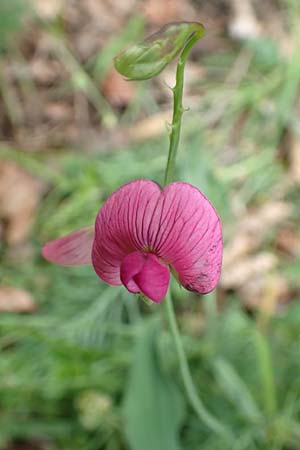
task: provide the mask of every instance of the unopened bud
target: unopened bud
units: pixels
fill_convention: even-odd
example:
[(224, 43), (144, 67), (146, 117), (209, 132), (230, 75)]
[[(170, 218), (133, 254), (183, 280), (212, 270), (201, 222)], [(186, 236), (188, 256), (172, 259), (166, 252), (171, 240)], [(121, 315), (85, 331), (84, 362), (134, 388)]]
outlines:
[(194, 22), (178, 22), (168, 24), (156, 33), (152, 35), (142, 42), (132, 46), (115, 57), (114, 62), (116, 70), (130, 80), (143, 80), (151, 78), (159, 74), (185, 47), (188, 42), (195, 36), (199, 39), (204, 35), (204, 28), (200, 23)]

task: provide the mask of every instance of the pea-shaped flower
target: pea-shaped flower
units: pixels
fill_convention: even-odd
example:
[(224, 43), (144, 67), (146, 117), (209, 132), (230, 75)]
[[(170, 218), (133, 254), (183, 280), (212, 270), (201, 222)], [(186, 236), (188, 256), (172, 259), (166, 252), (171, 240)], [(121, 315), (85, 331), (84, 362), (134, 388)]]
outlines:
[(113, 193), (100, 209), (96, 219), (95, 226), (78, 230), (66, 236), (47, 243), (43, 248), (42, 253), (45, 258), (52, 262), (63, 265), (92, 264), (97, 275), (105, 282), (111, 285), (124, 285), (131, 293), (142, 293), (155, 302), (160, 302), (166, 295), (170, 279), (170, 269), (176, 272), (178, 281), (188, 290), (202, 294), (207, 293), (214, 289), (220, 276), (222, 257), (222, 236), (220, 220), (214, 208), (205, 196), (194, 186), (181, 182), (174, 182), (162, 189), (152, 181), (141, 179), (126, 184)]

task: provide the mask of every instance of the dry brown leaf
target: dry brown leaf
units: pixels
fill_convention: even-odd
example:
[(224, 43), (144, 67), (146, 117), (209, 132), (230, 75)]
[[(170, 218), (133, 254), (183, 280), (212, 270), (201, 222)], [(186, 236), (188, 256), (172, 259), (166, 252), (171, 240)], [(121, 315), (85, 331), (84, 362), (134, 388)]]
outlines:
[(169, 22), (180, 20), (197, 20), (197, 14), (195, 10), (190, 1), (186, 0), (143, 0), (141, 7), (142, 12), (146, 17), (152, 24), (157, 26), (161, 26)]
[(245, 215), (242, 219), (236, 226), (236, 232), (234, 237), (230, 243), (224, 248), (223, 266), (226, 271), (231, 266), (239, 264), (239, 261), (259, 248), (268, 232), (277, 226), (285, 222), (289, 217), (292, 211), (292, 206), (286, 202), (277, 202), (271, 202), (267, 203)]
[[(119, 30), (122, 25), (124, 20), (131, 15), (132, 15), (133, 11), (136, 11), (138, 0), (84, 0), (84, 3), (82, 0), (82, 9), (88, 13), (89, 19), (89, 28), (94, 27), (104, 31), (109, 31), (110, 33), (115, 30)], [(78, 5), (74, 6), (78, 9)]]
[(52, 122), (57, 123), (68, 122), (72, 119), (73, 115), (73, 111), (71, 106), (65, 102), (59, 101), (61, 102), (52, 102), (48, 103), (45, 107), (44, 112), (46, 119), (51, 121)]
[(55, 60), (51, 61), (41, 57), (33, 59), (33, 60), (30, 64), (30, 69), (32, 76), (35, 81), (41, 85), (45, 85), (48, 86), (58, 81), (62, 72), (61, 66), (59, 62)]
[(290, 296), (288, 281), (278, 273), (274, 272), (275, 273), (260, 275), (245, 282), (238, 291), (239, 296), (246, 307), (250, 309), (257, 309), (264, 313), (264, 314), (271, 315), (277, 312), (280, 308), (280, 306), (284, 304)]
[(51, 20), (55, 19), (55, 17), (59, 15), (66, 3), (66, 0), (31, 0), (31, 4), (34, 10), (42, 19), (47, 20)]
[(285, 202), (277, 201), (266, 203), (259, 208), (252, 211), (243, 218), (239, 225), (239, 229), (240, 229), (253, 235), (260, 235), (261, 238), (263, 238), (265, 234), (269, 232), (271, 228), (277, 226), (287, 220), (290, 215), (292, 211), (292, 205)]
[(290, 227), (286, 227), (282, 229), (278, 232), (277, 239), (276, 239), (279, 249), (284, 251), (298, 258), (300, 258), (300, 235), (299, 231), (297, 231)]
[(129, 131), (129, 138), (132, 140), (145, 140), (157, 137), (161, 135), (162, 133), (166, 132), (167, 123), (170, 122), (172, 115), (172, 111), (164, 111), (157, 114), (151, 116), (136, 123)]
[(252, 235), (243, 232), (236, 235), (230, 244), (224, 248), (223, 261), (223, 266), (227, 268), (241, 258), (249, 254), (259, 246), (260, 242), (259, 237)]
[(261, 33), (261, 27), (256, 17), (254, 9), (251, 0), (232, 0), (230, 1), (232, 12), (232, 18), (229, 24), (229, 32), (232, 37), (238, 39), (251, 39), (259, 37)]
[(36, 311), (36, 305), (30, 293), (24, 290), (6, 286), (0, 286), (0, 312), (5, 312), (30, 313)]
[(10, 161), (0, 161), (0, 220), (5, 221), (4, 236), (8, 244), (12, 245), (16, 245), (24, 242), (29, 234), (35, 216), (41, 193), (42, 188), (42, 184), (14, 163)]
[(223, 266), (221, 278), (221, 286), (225, 289), (235, 289), (243, 286), (247, 281), (260, 275), (268, 273), (274, 269), (277, 265), (278, 261), (277, 257), (273, 253), (267, 252), (263, 252), (251, 257), (246, 257), (237, 261), (237, 263), (229, 266), (230, 267)]
[(112, 105), (119, 107), (125, 107), (132, 102), (136, 91), (136, 83), (132, 81), (128, 81), (122, 76), (113, 68), (108, 71), (107, 75), (104, 80), (102, 86), (103, 93)]

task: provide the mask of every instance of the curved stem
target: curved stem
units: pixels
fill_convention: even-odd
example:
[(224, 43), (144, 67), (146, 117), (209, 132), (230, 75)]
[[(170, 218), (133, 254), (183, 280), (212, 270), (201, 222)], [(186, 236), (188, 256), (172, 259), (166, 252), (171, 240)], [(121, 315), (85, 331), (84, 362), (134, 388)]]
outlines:
[[(198, 394), (192, 379), (184, 348), (181, 340), (174, 309), (170, 294), (168, 291), (165, 301), (167, 315), (171, 331), (174, 341), (177, 353), (184, 386), (190, 403), (200, 420), (212, 431), (228, 438), (232, 438), (232, 434), (206, 409)], [(184, 72), (185, 65), (189, 52), (192, 47), (202, 34), (196, 32), (190, 38), (181, 54), (177, 67), (176, 76), (176, 83), (173, 89), (174, 102), (168, 159), (165, 174), (164, 185), (168, 184), (173, 180), (177, 151), (179, 143), (182, 117), (184, 110), (182, 103), (183, 92)]]
[(165, 299), (166, 311), (170, 327), (174, 341), (179, 361), (180, 369), (185, 389), (190, 403), (200, 420), (211, 430), (216, 433), (231, 438), (231, 433), (206, 409), (198, 394), (192, 379), (186, 356), (183, 346), (178, 327), (170, 292), (168, 292)]
[(195, 33), (188, 42), (180, 56), (177, 67), (176, 74), (176, 83), (174, 88), (172, 88), (174, 101), (172, 122), (170, 136), (169, 152), (168, 157), (167, 165), (165, 173), (164, 185), (168, 184), (173, 180), (177, 151), (179, 143), (180, 138), (181, 124), (182, 117), (184, 110), (182, 103), (183, 92), (184, 74), (184, 70), (186, 61), (189, 53), (191, 49), (196, 42), (201, 37), (199, 33)]

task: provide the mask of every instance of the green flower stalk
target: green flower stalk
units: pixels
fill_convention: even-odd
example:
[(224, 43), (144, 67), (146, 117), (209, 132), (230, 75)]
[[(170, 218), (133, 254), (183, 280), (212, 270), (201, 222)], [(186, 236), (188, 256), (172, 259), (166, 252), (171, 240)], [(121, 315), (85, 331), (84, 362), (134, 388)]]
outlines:
[(174, 174), (177, 151), (179, 144), (182, 117), (184, 110), (182, 102), (183, 95), (184, 75), (185, 64), (191, 49), (196, 42), (203, 36), (204, 32), (203, 26), (199, 24), (199, 30), (191, 34), (180, 56), (176, 72), (176, 84), (174, 88), (172, 88), (174, 101), (173, 106), (173, 115), (170, 136), (170, 141), (168, 158), (164, 182), (165, 185), (169, 184), (174, 178)]

